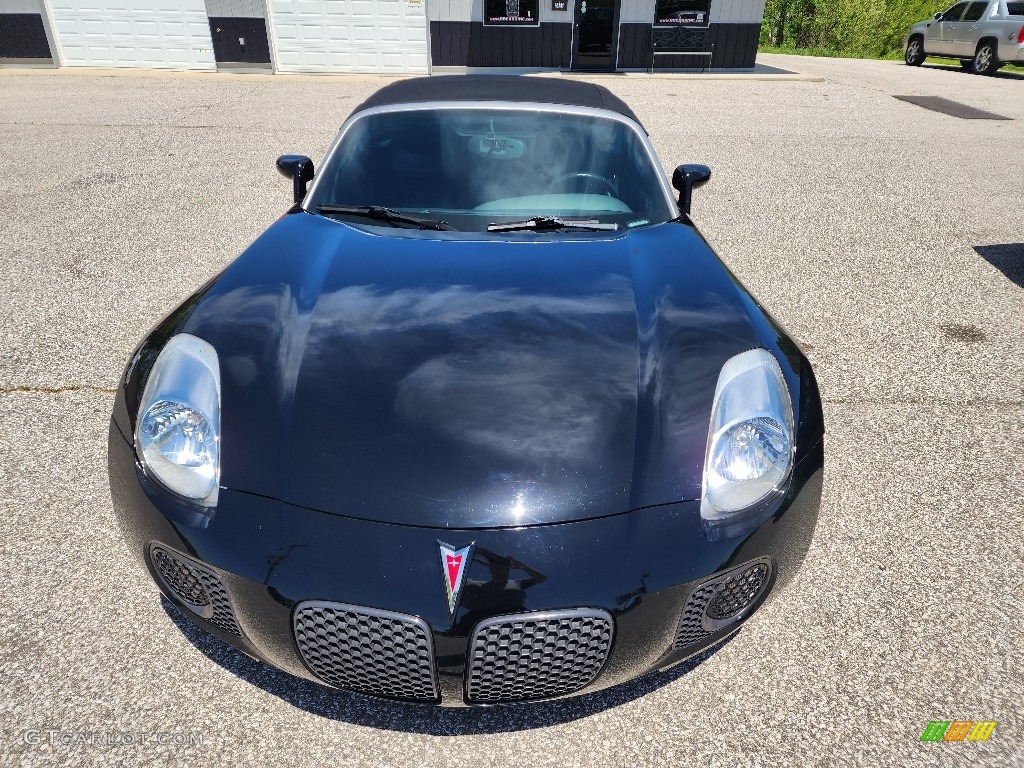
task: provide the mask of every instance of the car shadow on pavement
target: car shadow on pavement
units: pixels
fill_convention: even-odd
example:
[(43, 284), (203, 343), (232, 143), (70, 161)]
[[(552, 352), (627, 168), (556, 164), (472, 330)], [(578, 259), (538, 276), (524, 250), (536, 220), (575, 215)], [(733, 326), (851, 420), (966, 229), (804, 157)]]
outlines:
[(650, 674), (636, 680), (593, 693), (550, 702), (470, 708), (453, 708), (396, 702), (334, 689), (295, 677), (245, 655), (199, 627), (162, 595), (161, 606), (184, 636), (198, 649), (229, 672), (300, 709), (325, 718), (378, 729), (441, 736), (490, 734), (546, 727), (573, 721), (616, 707), (648, 694), (682, 677), (731, 641), (733, 635), (668, 671)]
[(974, 250), (983, 258), (999, 270), (1009, 279), (1020, 287), (1024, 287), (1024, 243), (1010, 243), (1006, 244), (999, 244), (974, 246)]
[[(1018, 80), (1024, 80), (1024, 69), (1013, 67), (1015, 66), (1008, 66), (1000, 69), (988, 76), (999, 79)], [(966, 76), (977, 76), (962, 67), (958, 64), (952, 64), (927, 62), (922, 65), (922, 69), (930, 69), (956, 71)]]

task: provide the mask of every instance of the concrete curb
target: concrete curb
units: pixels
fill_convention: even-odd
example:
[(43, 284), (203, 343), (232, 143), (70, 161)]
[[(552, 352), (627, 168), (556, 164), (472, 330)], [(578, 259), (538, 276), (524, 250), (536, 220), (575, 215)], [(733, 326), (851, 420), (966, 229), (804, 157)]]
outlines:
[[(334, 80), (344, 82), (373, 82), (386, 83), (418, 76), (413, 74), (404, 75), (315, 73), (281, 73), (257, 72), (98, 68), (73, 67), (45, 68), (20, 66), (0, 68), (0, 77), (34, 76), (39, 77), (128, 77), (162, 79), (216, 79), (220, 80), (321, 82)], [(754, 70), (750, 71), (726, 71), (709, 73), (687, 72), (652, 73), (642, 72), (591, 73), (560, 71), (532, 72), (510, 71), (503, 73), (588, 80), (597, 79), (624, 79), (718, 81), (722, 80), (824, 82), (824, 77), (787, 71), (767, 72)], [(454, 70), (440, 72), (436, 75), (465, 73), (486, 74), (499, 74), (499, 71), (478, 72)]]

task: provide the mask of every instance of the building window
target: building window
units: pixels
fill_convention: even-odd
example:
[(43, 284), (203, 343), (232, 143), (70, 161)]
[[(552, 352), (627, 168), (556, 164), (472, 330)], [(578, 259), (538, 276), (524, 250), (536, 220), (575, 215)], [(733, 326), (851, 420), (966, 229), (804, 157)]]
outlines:
[(711, 0), (656, 0), (654, 26), (672, 26), (705, 27), (709, 26)]
[(539, 26), (539, 0), (485, 0), (483, 25), (488, 26)]

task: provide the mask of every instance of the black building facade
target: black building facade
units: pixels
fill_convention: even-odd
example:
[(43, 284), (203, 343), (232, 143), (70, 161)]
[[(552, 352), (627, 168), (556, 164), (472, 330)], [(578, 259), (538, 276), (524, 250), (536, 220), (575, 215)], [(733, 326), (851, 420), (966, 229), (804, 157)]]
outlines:
[(35, 62), (59, 66), (186, 69), (203, 70), (254, 68), (275, 72), (422, 74), (434, 71), (662, 71), (700, 69), (748, 69), (754, 66), (765, 0), (350, 0), (162, 0), (158, 4), (120, 0), (0, 0), (0, 66)]

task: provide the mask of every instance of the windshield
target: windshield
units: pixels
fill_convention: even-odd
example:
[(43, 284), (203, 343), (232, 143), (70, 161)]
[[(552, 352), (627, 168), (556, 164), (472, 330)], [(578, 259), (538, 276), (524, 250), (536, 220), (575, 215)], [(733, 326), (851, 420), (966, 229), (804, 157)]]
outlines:
[(319, 175), (319, 181), (306, 208), (343, 219), (347, 214), (336, 209), (345, 206), (373, 206), (446, 222), (458, 230), (485, 231), (490, 224), (540, 217), (607, 223), (630, 227), (663, 222), (675, 216), (663, 192), (660, 169), (654, 164), (636, 130), (617, 120), (598, 116), (535, 110), (502, 110), (491, 107), (411, 110), (371, 114), (354, 121)]

